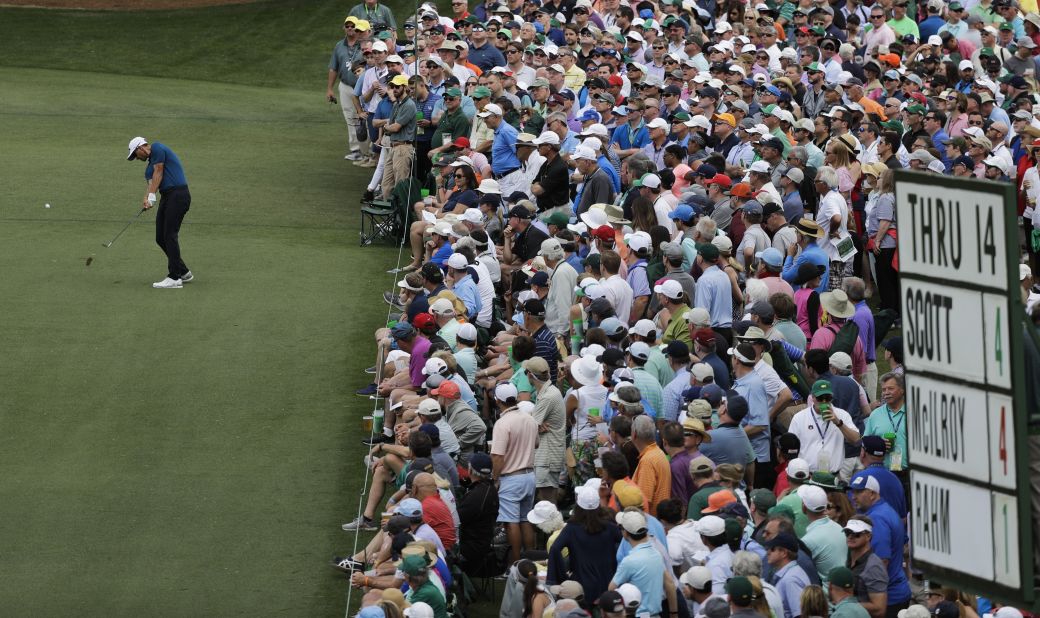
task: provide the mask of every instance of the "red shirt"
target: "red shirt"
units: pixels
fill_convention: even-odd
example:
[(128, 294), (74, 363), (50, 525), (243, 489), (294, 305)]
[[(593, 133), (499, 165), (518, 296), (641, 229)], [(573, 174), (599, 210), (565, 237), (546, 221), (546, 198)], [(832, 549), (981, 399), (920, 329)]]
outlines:
[(454, 523), (450, 510), (438, 495), (430, 495), (422, 500), (423, 514), (423, 519), (436, 533), (441, 540), (445, 550), (449, 550), (456, 544), (456, 535)]
[(775, 468), (776, 476), (776, 481), (773, 490), (774, 495), (778, 498), (789, 488), (789, 480), (786, 473), (788, 462), (784, 461)]

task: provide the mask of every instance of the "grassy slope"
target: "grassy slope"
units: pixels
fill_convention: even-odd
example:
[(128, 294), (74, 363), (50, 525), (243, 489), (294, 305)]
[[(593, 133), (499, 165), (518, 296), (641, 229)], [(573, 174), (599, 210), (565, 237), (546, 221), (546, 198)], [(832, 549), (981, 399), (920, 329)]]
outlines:
[[(0, 68), (0, 169), (4, 170), (0, 196), (0, 315), (4, 316), (0, 393), (0, 537), (5, 539), (0, 571), (0, 604), (8, 615), (131, 614), (243, 614), (342, 615), (344, 589), (322, 562), (349, 539), (337, 528), (357, 499), (358, 418), (369, 405), (348, 393), (362, 383), (369, 334), (385, 314), (375, 295), (390, 282), (381, 270), (396, 254), (390, 248), (357, 249), (356, 191), (366, 176), (342, 161), (342, 117), (321, 103), (325, 50), (310, 54), (310, 44), (282, 50), (280, 66), (248, 67), (233, 74), (217, 65), (241, 59), (240, 50), (221, 55), (216, 41), (159, 68), (129, 57), (124, 32), (143, 17), (1, 10), (0, 62), (121, 73), (148, 72), (262, 83), (309, 88), (302, 91), (74, 72)], [(128, 137), (138, 133), (170, 143), (184, 158), (195, 200), (183, 234), (186, 256), (199, 281), (181, 292), (157, 292), (147, 286), (164, 271), (148, 213), (110, 250), (101, 247), (133, 213), (142, 192), (142, 165), (121, 160)], [(224, 19), (246, 6), (190, 12), (191, 40), (244, 41), (228, 24), (272, 34), (282, 24), (299, 35), (313, 16), (278, 18), (267, 4), (253, 18)], [(60, 54), (44, 49), (45, 31), (59, 31), (75, 42)], [(328, 28), (307, 32), (321, 49), (329, 46)]]

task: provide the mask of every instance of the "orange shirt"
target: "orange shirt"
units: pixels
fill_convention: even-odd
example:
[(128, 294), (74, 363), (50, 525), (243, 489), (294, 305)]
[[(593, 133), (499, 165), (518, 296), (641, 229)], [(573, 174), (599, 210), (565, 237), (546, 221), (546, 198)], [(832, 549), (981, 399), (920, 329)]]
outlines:
[(671, 470), (667, 455), (655, 444), (650, 444), (640, 452), (638, 464), (633, 479), (639, 487), (649, 502), (649, 513), (656, 516), (657, 505), (662, 501), (671, 498)]

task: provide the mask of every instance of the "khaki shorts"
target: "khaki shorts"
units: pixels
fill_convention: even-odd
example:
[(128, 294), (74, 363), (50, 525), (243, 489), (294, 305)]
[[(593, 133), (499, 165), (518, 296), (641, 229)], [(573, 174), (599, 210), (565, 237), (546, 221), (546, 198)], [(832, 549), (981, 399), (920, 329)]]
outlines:
[(561, 469), (552, 469), (548, 467), (543, 467), (535, 466), (536, 488), (542, 488), (546, 487), (559, 488), (560, 483)]

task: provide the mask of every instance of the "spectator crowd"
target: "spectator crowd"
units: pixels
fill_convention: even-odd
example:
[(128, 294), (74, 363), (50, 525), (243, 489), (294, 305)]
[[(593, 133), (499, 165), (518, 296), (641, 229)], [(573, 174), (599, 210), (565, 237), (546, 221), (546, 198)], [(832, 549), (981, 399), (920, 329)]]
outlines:
[[(1036, 3), (1012, 0), (912, 1), (556, 0), (452, 1), (449, 13), (424, 3), (414, 15), (397, 15), (379, 2), (365, 0), (350, 11), (329, 63), (327, 98), (342, 105), (347, 132), (345, 159), (372, 171), (364, 201), (422, 197), (404, 204), (398, 233), (411, 259), (391, 271), (401, 280), (384, 297), (392, 319), (375, 333), (371, 383), (357, 392), (379, 402), (365, 463), (372, 480), (358, 517), (343, 526), (346, 531), (375, 533), (359, 552), (332, 561), (364, 595), (360, 618), (440, 618), (464, 614), (474, 579), (502, 581), (501, 618), (674, 617), (1021, 618), (1021, 611), (921, 579), (909, 566), (906, 386), (903, 379), (896, 208), (894, 170), (1014, 185), (1022, 256), (1019, 277), (1030, 329), (1040, 321), (1033, 271), (1040, 248), (1037, 67), (1040, 32)], [(1027, 332), (1026, 361), (1040, 367)]]

